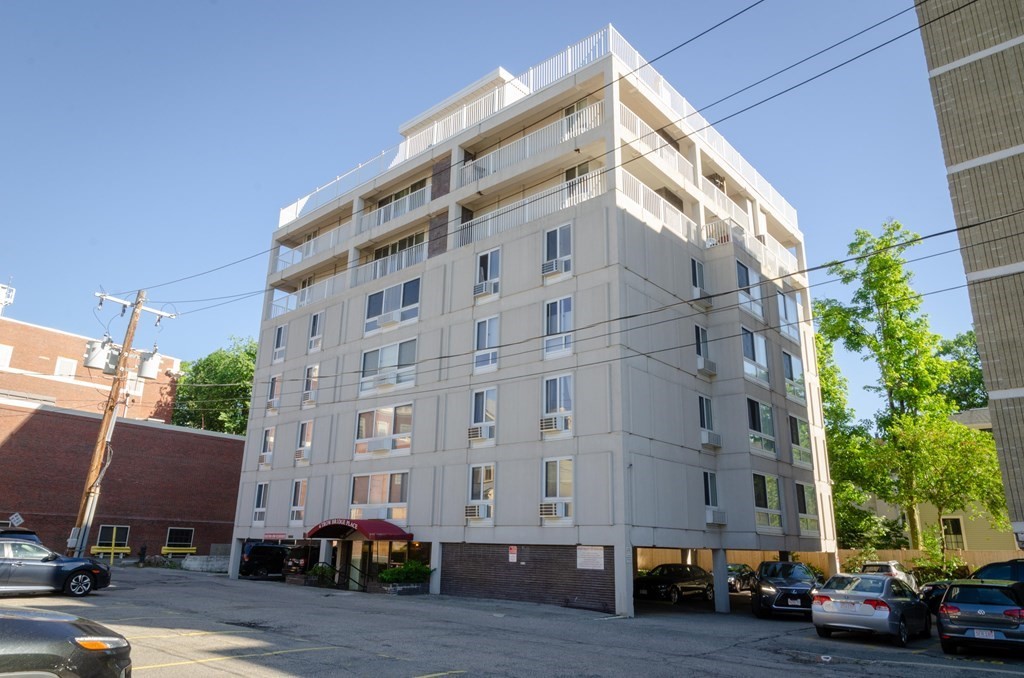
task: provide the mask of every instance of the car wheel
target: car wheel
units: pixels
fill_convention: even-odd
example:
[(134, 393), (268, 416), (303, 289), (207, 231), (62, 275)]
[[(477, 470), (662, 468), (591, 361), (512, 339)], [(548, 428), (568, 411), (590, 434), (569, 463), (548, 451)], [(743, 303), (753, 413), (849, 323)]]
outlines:
[(69, 577), (65, 583), (64, 590), (66, 594), (77, 597), (85, 596), (93, 590), (94, 586), (94, 582), (92, 576), (86, 572), (75, 572)]
[(932, 626), (931, 614), (926, 612), (924, 627), (920, 635), (920, 638), (925, 639), (930, 638), (932, 634), (931, 626)]
[(957, 645), (946, 641), (940, 641), (941, 646), (942, 650), (945, 654), (957, 654), (958, 650)]
[(253, 576), (257, 578), (266, 578), (268, 575), (268, 571), (266, 567), (260, 567), (256, 568), (253, 573)]
[(752, 610), (755, 617), (763, 619), (770, 616), (770, 610), (765, 609), (762, 605), (758, 591), (752, 591)]
[(815, 629), (819, 637), (826, 638), (830, 638), (832, 634), (832, 630), (821, 626), (816, 626)]
[(670, 603), (674, 605), (679, 604), (681, 597), (680, 591), (677, 587), (673, 586), (669, 589), (669, 599)]
[(905, 647), (909, 640), (909, 630), (905, 619), (902, 617), (899, 619), (897, 633), (893, 641), (897, 647)]
[(709, 584), (704, 592), (704, 599), (709, 602), (714, 601), (715, 597), (714, 592), (714, 588), (713, 584)]

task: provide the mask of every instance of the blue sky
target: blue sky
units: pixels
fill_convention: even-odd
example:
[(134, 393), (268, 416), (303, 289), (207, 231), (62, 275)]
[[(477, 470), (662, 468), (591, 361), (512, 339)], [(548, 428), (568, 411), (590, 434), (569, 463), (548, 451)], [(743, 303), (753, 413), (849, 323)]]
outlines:
[[(210, 275), (162, 287), (158, 285), (266, 251), (281, 207), (400, 141), (397, 126), (499, 66), (518, 74), (610, 22), (650, 60), (746, 6), (751, 2), (498, 2), (386, 3), (221, 1), (199, 2), (45, 2), (9, 0), (0, 4), (0, 235), (0, 282), (12, 282), (18, 296), (4, 316), (82, 334), (123, 336), (124, 320), (108, 307), (96, 313), (94, 291), (132, 295), (139, 287), (149, 288), (150, 305), (183, 314), (155, 329), (150, 318), (138, 328), (137, 347), (159, 342), (162, 352), (186, 359), (198, 358), (237, 337), (258, 334), (261, 296), (190, 313), (219, 302), (213, 298), (262, 290), (268, 265), (265, 253)], [(797, 208), (811, 265), (842, 257), (856, 227), (874, 229), (891, 217), (922, 234), (954, 227), (920, 37), (915, 33), (848, 66), (717, 126), (727, 139)], [(660, 60), (654, 66), (699, 108), (911, 5), (911, 1), (768, 0), (731, 22)], [(852, 42), (703, 114), (713, 122), (916, 26), (912, 11)], [(965, 288), (924, 298), (935, 331), (948, 337), (971, 327)], [(917, 290), (927, 292), (964, 284), (963, 266), (956, 251), (912, 264)], [(866, 417), (876, 408), (874, 397), (859, 390), (869, 376), (855, 360), (843, 359), (857, 413)], [(952, 234), (910, 250), (912, 258), (955, 249)], [(847, 295), (821, 273), (812, 275), (813, 297)]]

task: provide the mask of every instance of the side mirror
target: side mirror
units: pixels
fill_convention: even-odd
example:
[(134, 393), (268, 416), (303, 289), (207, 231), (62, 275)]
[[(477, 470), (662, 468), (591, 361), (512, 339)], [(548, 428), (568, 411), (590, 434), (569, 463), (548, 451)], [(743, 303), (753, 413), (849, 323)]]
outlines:
[(59, 554), (54, 552), (50, 552), (46, 557), (44, 557), (42, 562), (51, 562), (60, 558)]

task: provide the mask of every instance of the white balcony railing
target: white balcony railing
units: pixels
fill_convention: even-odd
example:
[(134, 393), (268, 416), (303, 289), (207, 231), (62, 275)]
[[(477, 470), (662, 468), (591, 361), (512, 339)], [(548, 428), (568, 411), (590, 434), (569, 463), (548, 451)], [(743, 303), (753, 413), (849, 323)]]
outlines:
[(300, 247), (292, 249), (288, 248), (282, 249), (278, 256), (275, 270), (279, 272), (315, 255), (321, 252), (329, 250), (350, 237), (351, 220), (315, 238), (302, 244)]
[(693, 186), (695, 179), (695, 172), (692, 163), (674, 148), (652, 128), (630, 109), (620, 102), (620, 123), (631, 135), (625, 140), (650, 158), (660, 161), (679, 174)]
[(466, 163), (459, 171), (459, 186), (466, 185), (530, 158), (599, 126), (602, 121), (603, 102), (598, 102), (589, 106), (475, 160)]
[(531, 196), (456, 226), (452, 232), (452, 247), (457, 248), (518, 227), (528, 222), (581, 203), (602, 194), (606, 189), (606, 181), (602, 170), (597, 170)]
[(705, 224), (704, 229), (704, 240), (707, 248), (730, 243), (736, 243), (749, 253), (761, 264), (764, 275), (771, 278), (797, 274), (799, 267), (797, 257), (767, 233), (755, 237), (750, 235), (747, 231), (731, 220), (721, 220)]
[(371, 212), (359, 216), (357, 233), (361, 233), (369, 229), (397, 218), (425, 204), (429, 199), (430, 186), (429, 185)]
[(270, 311), (270, 317), (273, 318), (342, 292), (346, 289), (345, 281), (346, 273), (342, 272), (293, 293), (281, 295), (273, 300)]
[(699, 242), (700, 230), (697, 224), (634, 176), (622, 169), (621, 174), (622, 181), (620, 187), (623, 195), (630, 199), (646, 213), (661, 221), (663, 225), (682, 239), (692, 242)]
[(424, 242), (391, 255), (362, 265), (356, 268), (353, 279), (353, 286), (357, 286), (412, 266), (426, 260), (428, 242)]
[(749, 228), (749, 216), (742, 208), (731, 199), (707, 177), (701, 177), (701, 189), (713, 202), (715, 206), (715, 211), (724, 218), (731, 218), (744, 228)]

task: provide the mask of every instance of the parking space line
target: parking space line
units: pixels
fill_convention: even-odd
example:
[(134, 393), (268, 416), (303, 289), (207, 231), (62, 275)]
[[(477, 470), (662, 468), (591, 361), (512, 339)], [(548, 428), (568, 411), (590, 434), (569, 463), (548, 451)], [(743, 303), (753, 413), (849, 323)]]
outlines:
[(264, 657), (302, 652), (324, 651), (344, 649), (334, 646), (323, 646), (325, 647), (303, 648), (237, 655), (222, 657), (216, 657), (203, 659), (189, 660), (144, 666), (132, 666), (133, 672), (146, 670), (159, 669), (183, 666), (252, 658)]
[(457, 675), (465, 674), (467, 672), (464, 670), (452, 670), (454, 671), (441, 672), (443, 673), (426, 674), (421, 676), (413, 677), (416, 678), (438, 678), (442, 676)]
[(177, 633), (172, 633), (137, 636), (125, 636), (131, 643), (138, 640), (149, 639), (174, 638), (194, 637), (210, 635), (221, 635), (226, 634), (237, 635), (259, 633), (263, 633), (263, 631), (255, 630), (225, 630), (223, 631), (189, 631)]

